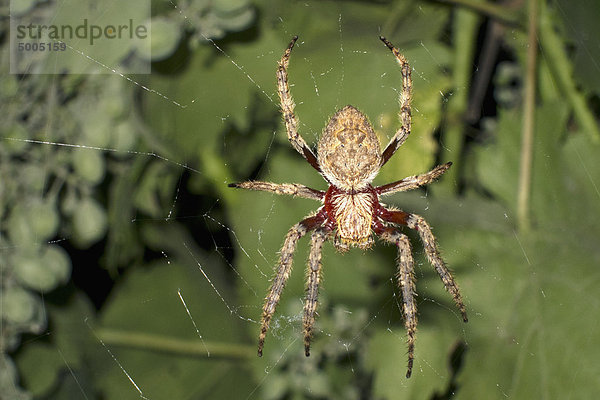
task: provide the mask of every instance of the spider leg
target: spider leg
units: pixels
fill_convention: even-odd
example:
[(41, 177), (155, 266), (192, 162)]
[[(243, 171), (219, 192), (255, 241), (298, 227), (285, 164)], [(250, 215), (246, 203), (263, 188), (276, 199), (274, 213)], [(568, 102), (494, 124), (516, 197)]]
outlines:
[(394, 244), (398, 247), (398, 256), (397, 260), (398, 268), (397, 277), (402, 295), (402, 310), (407, 333), (408, 355), (408, 363), (406, 377), (408, 378), (411, 376), (413, 364), (417, 322), (417, 312), (415, 298), (414, 262), (412, 255), (410, 242), (407, 236), (390, 227), (386, 227), (377, 232), (383, 240), (387, 241)]
[(298, 132), (298, 128), (299, 122), (294, 112), (295, 104), (290, 93), (287, 70), (289, 63), (289, 58), (293, 47), (298, 38), (297, 36), (294, 36), (291, 41), (278, 64), (277, 74), (278, 94), (280, 99), (281, 109), (286, 127), (288, 138), (293, 148), (301, 154), (308, 162), (312, 166), (321, 173), (321, 170), (317, 158), (304, 139)]
[(293, 226), (288, 232), (281, 250), (279, 264), (276, 274), (271, 284), (268, 295), (266, 296), (261, 319), (261, 326), (258, 343), (258, 356), (262, 356), (264, 342), (268, 328), (276, 307), (280, 299), (281, 293), (290, 274), (292, 266), (293, 257), (298, 240), (309, 231), (314, 229), (321, 225), (325, 219), (323, 213), (320, 212), (310, 217), (306, 218)]
[(396, 192), (412, 190), (430, 183), (439, 177), (448, 170), (453, 163), (450, 162), (443, 164), (436, 167), (432, 170), (424, 174), (407, 177), (401, 180), (384, 185), (374, 188), (379, 195), (388, 195)]
[(384, 37), (380, 35), (380, 40), (391, 50), (400, 65), (402, 77), (402, 89), (399, 100), (400, 106), (400, 111), (399, 115), (402, 125), (392, 138), (382, 153), (381, 166), (385, 164), (405, 141), (410, 133), (411, 129), (411, 108), (412, 88), (411, 69), (405, 57)]
[(279, 184), (270, 182), (254, 181), (245, 181), (247, 182), (236, 183), (232, 183), (227, 186), (231, 187), (270, 192), (280, 195), (289, 195), (321, 201), (325, 194), (325, 192), (313, 189), (300, 184)]
[(321, 277), (321, 268), (322, 244), (326, 241), (331, 230), (326, 228), (320, 228), (313, 232), (311, 236), (311, 248), (309, 258), (307, 276), (306, 298), (305, 302), (303, 320), (304, 338), (305, 354), (308, 358), (310, 354), (310, 342), (312, 335), (312, 330), (315, 319), (314, 315), (316, 310), (317, 304), (319, 284)]
[(467, 322), (468, 320), (464, 303), (458, 287), (450, 271), (441, 257), (437, 246), (436, 241), (430, 226), (421, 216), (400, 211), (385, 210), (381, 217), (386, 221), (406, 226), (417, 231), (423, 243), (428, 260), (433, 265), (441, 279), (446, 289), (452, 296), (454, 301), (462, 316), (463, 321)]

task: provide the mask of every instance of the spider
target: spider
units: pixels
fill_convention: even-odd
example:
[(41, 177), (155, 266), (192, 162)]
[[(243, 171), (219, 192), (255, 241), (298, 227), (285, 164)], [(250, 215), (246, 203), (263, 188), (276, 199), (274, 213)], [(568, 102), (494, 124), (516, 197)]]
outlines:
[(415, 294), (414, 263), (409, 238), (399, 231), (397, 225), (406, 226), (417, 231), (423, 243), (428, 260), (433, 266), (462, 314), (463, 321), (467, 322), (466, 310), (457, 285), (441, 257), (431, 227), (421, 216), (388, 207), (379, 202), (379, 197), (428, 185), (451, 167), (451, 162), (440, 165), (424, 174), (409, 177), (374, 188), (371, 183), (379, 171), (408, 137), (411, 127), (411, 95), (412, 89), (411, 70), (405, 57), (383, 36), (379, 38), (392, 52), (400, 65), (402, 77), (402, 89), (399, 100), (401, 126), (381, 153), (378, 138), (366, 116), (350, 104), (336, 112), (329, 120), (319, 141), (316, 156), (298, 131), (299, 122), (294, 112), (295, 104), (290, 94), (287, 71), (291, 52), (298, 38), (294, 36), (277, 65), (277, 87), (288, 138), (293, 148), (301, 154), (309, 164), (319, 172), (329, 185), (325, 192), (297, 184), (252, 181), (228, 184), (232, 187), (296, 196), (319, 201), (323, 205), (315, 212), (290, 228), (286, 236), (282, 247), (278, 266), (263, 307), (258, 344), (258, 355), (262, 356), (264, 343), (269, 325), (292, 267), (293, 257), (298, 240), (312, 230), (303, 321), (305, 355), (309, 357), (321, 272), (321, 252), (324, 242), (332, 237), (335, 248), (343, 252), (353, 245), (365, 250), (373, 245), (373, 233), (384, 241), (397, 245), (397, 277), (402, 297), (402, 311), (407, 332), (408, 360), (406, 378), (410, 377), (413, 365), (417, 322)]

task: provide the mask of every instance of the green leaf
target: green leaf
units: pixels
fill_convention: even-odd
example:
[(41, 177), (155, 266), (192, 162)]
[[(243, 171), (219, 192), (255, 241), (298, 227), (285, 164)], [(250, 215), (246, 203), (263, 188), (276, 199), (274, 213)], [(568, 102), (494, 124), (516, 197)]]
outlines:
[(99, 240), (105, 235), (107, 227), (107, 219), (105, 210), (94, 198), (87, 197), (80, 200), (75, 209), (73, 215), (73, 241), (79, 246), (84, 248)]
[[(153, 18), (150, 25), (151, 27), (151, 45), (149, 49), (144, 43), (138, 50), (141, 56), (148, 60), (157, 61), (163, 60), (172, 54), (175, 50), (181, 38), (180, 25), (166, 18), (157, 17), (159, 18)], [(149, 54), (145, 52), (149, 50)]]
[(563, 28), (565, 35), (571, 39), (575, 52), (573, 59), (575, 77), (586, 90), (595, 93), (595, 95), (600, 95), (600, 70), (598, 66), (598, 61), (600, 58), (600, 48), (594, 44), (594, 38), (600, 37), (600, 27), (597, 22), (597, 16), (600, 15), (600, 3), (593, 0), (584, 0), (570, 1), (560, 0), (555, 3), (564, 24)]
[(91, 332), (86, 323), (93, 315), (92, 308), (88, 301), (81, 295), (75, 295), (67, 302), (59, 307), (50, 304), (46, 309), (52, 322), (52, 331), (44, 341), (40, 339), (25, 342), (16, 357), (16, 363), (19, 368), (20, 375), (26, 386), (34, 395), (40, 397), (52, 395), (52, 398), (61, 398), (57, 393), (68, 393), (72, 396), (81, 396), (81, 393), (92, 393), (91, 386), (88, 380), (87, 369), (91, 338)]
[(77, 174), (84, 180), (94, 185), (99, 184), (104, 177), (105, 171), (105, 162), (103, 153), (96, 150), (80, 149), (73, 152), (72, 157), (73, 168)]
[(16, 325), (23, 325), (32, 321), (41, 305), (36, 297), (28, 291), (18, 286), (12, 286), (4, 288), (1, 299), (3, 305), (2, 312), (2, 319), (7, 321)]
[(0, 395), (4, 398), (9, 398), (15, 400), (27, 400), (31, 399), (31, 395), (18, 386), (18, 375), (14, 364), (10, 357), (9, 358), (4, 352), (0, 357)]
[[(42, 31), (42, 41), (55, 41), (60, 40), (67, 44), (67, 51), (48, 51), (44, 60), (46, 64), (43, 71), (49, 73), (67, 71), (78, 73), (110, 73), (110, 69), (119, 69), (134, 48), (136, 27), (150, 15), (150, 4), (142, 1), (133, 1), (121, 4), (117, 7), (107, 4), (99, 4), (93, 8), (82, 2), (70, 0), (61, 0), (47, 9), (43, 15), (45, 19), (41, 21), (35, 20), (34, 25), (39, 24), (46, 27)], [(30, 18), (25, 21), (25, 25), (35, 19)], [(33, 33), (32, 39), (36, 39), (37, 35)]]
[[(561, 175), (560, 162), (561, 158), (558, 145), (565, 130), (567, 119), (567, 109), (564, 102), (547, 102), (536, 110), (534, 142), (534, 160), (532, 169), (532, 212), (542, 225), (551, 218), (561, 214), (566, 210), (557, 206), (565, 201), (560, 186), (556, 184), (556, 177)], [(480, 181), (483, 186), (513, 211), (516, 206), (517, 191), (520, 170), (521, 114), (518, 110), (500, 110), (494, 138), (494, 143), (487, 147), (478, 149), (476, 156)]]
[(60, 356), (60, 354), (54, 346), (44, 343), (32, 343), (24, 348), (18, 359), (19, 367), (24, 378), (27, 389), (35, 396), (42, 396), (50, 391), (57, 382), (59, 378), (59, 373), (65, 365), (63, 360)]
[[(581, 134), (563, 138), (566, 127), (566, 111), (563, 104), (547, 102), (537, 109), (531, 196), (532, 212), (536, 222), (530, 235), (514, 231), (504, 234), (469, 232), (452, 246), (468, 247), (475, 258), (470, 262), (475, 265), (462, 287), (468, 294), (468, 301), (477, 314), (470, 321), (467, 333), (468, 355), (460, 380), (460, 392), (467, 398), (484, 394), (489, 398), (521, 397), (534, 398), (565, 397), (572, 396), (586, 398), (599, 390), (593, 366), (600, 352), (589, 340), (600, 334), (598, 327), (589, 316), (596, 313), (599, 305), (588, 293), (597, 293), (600, 289), (597, 265), (600, 258), (596, 239), (600, 234), (599, 194), (596, 183), (600, 177), (595, 161), (600, 157), (600, 148)], [(518, 133), (511, 132), (508, 114), (502, 113), (495, 146), (480, 150), (480, 170), (484, 173), (482, 182), (489, 191), (509, 204), (514, 204), (518, 168)], [(499, 366), (491, 373), (486, 372), (489, 365)], [(516, 114), (511, 114), (515, 121), (520, 120)], [(507, 212), (508, 222), (513, 212)]]
[(36, 249), (33, 251), (17, 253), (14, 257), (14, 273), (18, 280), (25, 286), (33, 290), (39, 291), (43, 293), (53, 289), (60, 284), (66, 282), (70, 276), (71, 266), (71, 261), (66, 253), (61, 247), (54, 245), (45, 245), (40, 249)]
[[(241, 334), (237, 317), (229, 310), (225, 303), (233, 305), (223, 274), (224, 268), (218, 259), (201, 255), (198, 259), (199, 267), (191, 256), (183, 263), (173, 260), (130, 271), (109, 301), (102, 314), (99, 326), (94, 327), (95, 333), (105, 342), (106, 348), (97, 343), (96, 361), (97, 383), (107, 398), (137, 399), (141, 394), (125, 376), (119, 365), (124, 366), (145, 397), (152, 398), (180, 398), (193, 397), (238, 398), (252, 390), (246, 374), (239, 366), (239, 359), (245, 351), (235, 353), (234, 349), (240, 347)], [(173, 350), (182, 346), (189, 346), (189, 354)], [(236, 382), (235, 386), (216, 382)], [(128, 341), (128, 337), (144, 339)], [(186, 305), (193, 320), (187, 315)], [(118, 365), (111, 355), (117, 357)], [(210, 283), (203, 273), (210, 277)], [(202, 338), (198, 337), (197, 328)]]

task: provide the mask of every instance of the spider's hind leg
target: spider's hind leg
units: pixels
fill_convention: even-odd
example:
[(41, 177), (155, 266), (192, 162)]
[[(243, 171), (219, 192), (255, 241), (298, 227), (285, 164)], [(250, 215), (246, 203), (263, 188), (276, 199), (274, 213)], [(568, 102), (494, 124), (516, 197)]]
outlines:
[(417, 323), (417, 312), (415, 298), (414, 263), (412, 255), (410, 242), (407, 236), (390, 227), (380, 229), (378, 233), (383, 240), (395, 244), (398, 249), (398, 255), (397, 262), (398, 266), (397, 277), (402, 296), (402, 312), (405, 322), (405, 326), (407, 333), (408, 357), (408, 361), (406, 377), (409, 378), (411, 376), (413, 365)]
[(265, 300), (261, 320), (261, 326), (258, 343), (258, 356), (262, 356), (264, 343), (271, 319), (274, 313), (282, 292), (291, 272), (293, 257), (299, 239), (309, 231), (315, 229), (323, 223), (324, 219), (322, 213), (318, 213), (303, 220), (290, 228), (287, 234), (281, 251), (279, 263), (276, 274), (273, 279), (269, 292)]
[(407, 220), (407, 225), (411, 228), (417, 231), (423, 243), (428, 260), (433, 265), (441, 279), (447, 291), (451, 294), (456, 305), (460, 311), (464, 322), (468, 321), (466, 310), (461, 294), (452, 274), (441, 257), (431, 228), (424, 218), (415, 214), (410, 214)]
[(319, 284), (320, 283), (322, 266), (321, 262), (322, 252), (322, 245), (327, 239), (330, 232), (327, 228), (319, 228), (311, 235), (311, 246), (308, 264), (307, 276), (306, 296), (303, 319), (304, 340), (305, 354), (308, 358), (310, 354), (310, 343), (312, 335), (312, 331), (315, 320), (315, 313), (317, 305)]
[(431, 228), (424, 218), (418, 215), (409, 213), (402, 211), (395, 211), (387, 210), (384, 219), (389, 222), (406, 226), (417, 231), (423, 244), (427, 258), (433, 266), (440, 277), (447, 291), (451, 294), (456, 305), (460, 312), (464, 322), (468, 322), (465, 306), (457, 284), (452, 274), (443, 260), (438, 249), (436, 241)]

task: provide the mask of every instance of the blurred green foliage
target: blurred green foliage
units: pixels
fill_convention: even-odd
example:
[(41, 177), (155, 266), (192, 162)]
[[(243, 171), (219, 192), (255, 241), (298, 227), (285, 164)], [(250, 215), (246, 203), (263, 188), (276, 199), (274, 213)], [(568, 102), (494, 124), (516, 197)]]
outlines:
[[(0, 398), (145, 398), (376, 399), (513, 398), (588, 398), (599, 392), (598, 346), (600, 201), (597, 46), (592, 42), (600, 9), (594, 1), (539, 1), (539, 30), (534, 145), (523, 150), (521, 140), (527, 43), (525, 6), (496, 15), (481, 2), (376, 1), (372, 2), (277, 2), (237, 0), (218, 2), (184, 0), (175, 2), (153, 2), (153, 54), (138, 54), (153, 61), (153, 75), (124, 78), (117, 75), (6, 75), (0, 83), (0, 100), (5, 118), (0, 131), (0, 261), (1, 287)], [(289, 146), (279, 115), (274, 72), (278, 59), (293, 34), (301, 35), (288, 69), (303, 137), (314, 144), (329, 116), (348, 103), (367, 113), (383, 144), (396, 131), (401, 71), (377, 35), (384, 34), (406, 55), (414, 71), (413, 131), (407, 142), (380, 172), (376, 185), (426, 171), (438, 162), (453, 161), (452, 173), (425, 190), (391, 196), (386, 203), (423, 215), (431, 224), (468, 305), (469, 323), (464, 325), (438, 278), (425, 259), (418, 238), (410, 232), (416, 259), (419, 325), (413, 377), (405, 380), (406, 345), (395, 273), (395, 249), (378, 244), (368, 252), (336, 253), (331, 245), (324, 246), (324, 273), (311, 358), (302, 355), (301, 318), (307, 239), (299, 242), (295, 266), (272, 323), (262, 359), (254, 356), (260, 311), (282, 240), (289, 227), (320, 206), (312, 201), (230, 189), (226, 183), (251, 179), (299, 183), (325, 190), (324, 180)], [(476, 48), (478, 37), (495, 18), (505, 22), (509, 11), (511, 24), (502, 27), (503, 60), (490, 78), (495, 107), (480, 121), (468, 124), (464, 118), (484, 49)], [(521, 151), (532, 151), (529, 230), (516, 222)], [(70, 274), (82, 276), (101, 265), (115, 281), (108, 298), (96, 304)], [(34, 2), (19, 2), (18, 15), (43, 6)], [(2, 24), (3, 49), (8, 53), (8, 21)], [(99, 2), (97, 7), (115, 12), (120, 7)]]

